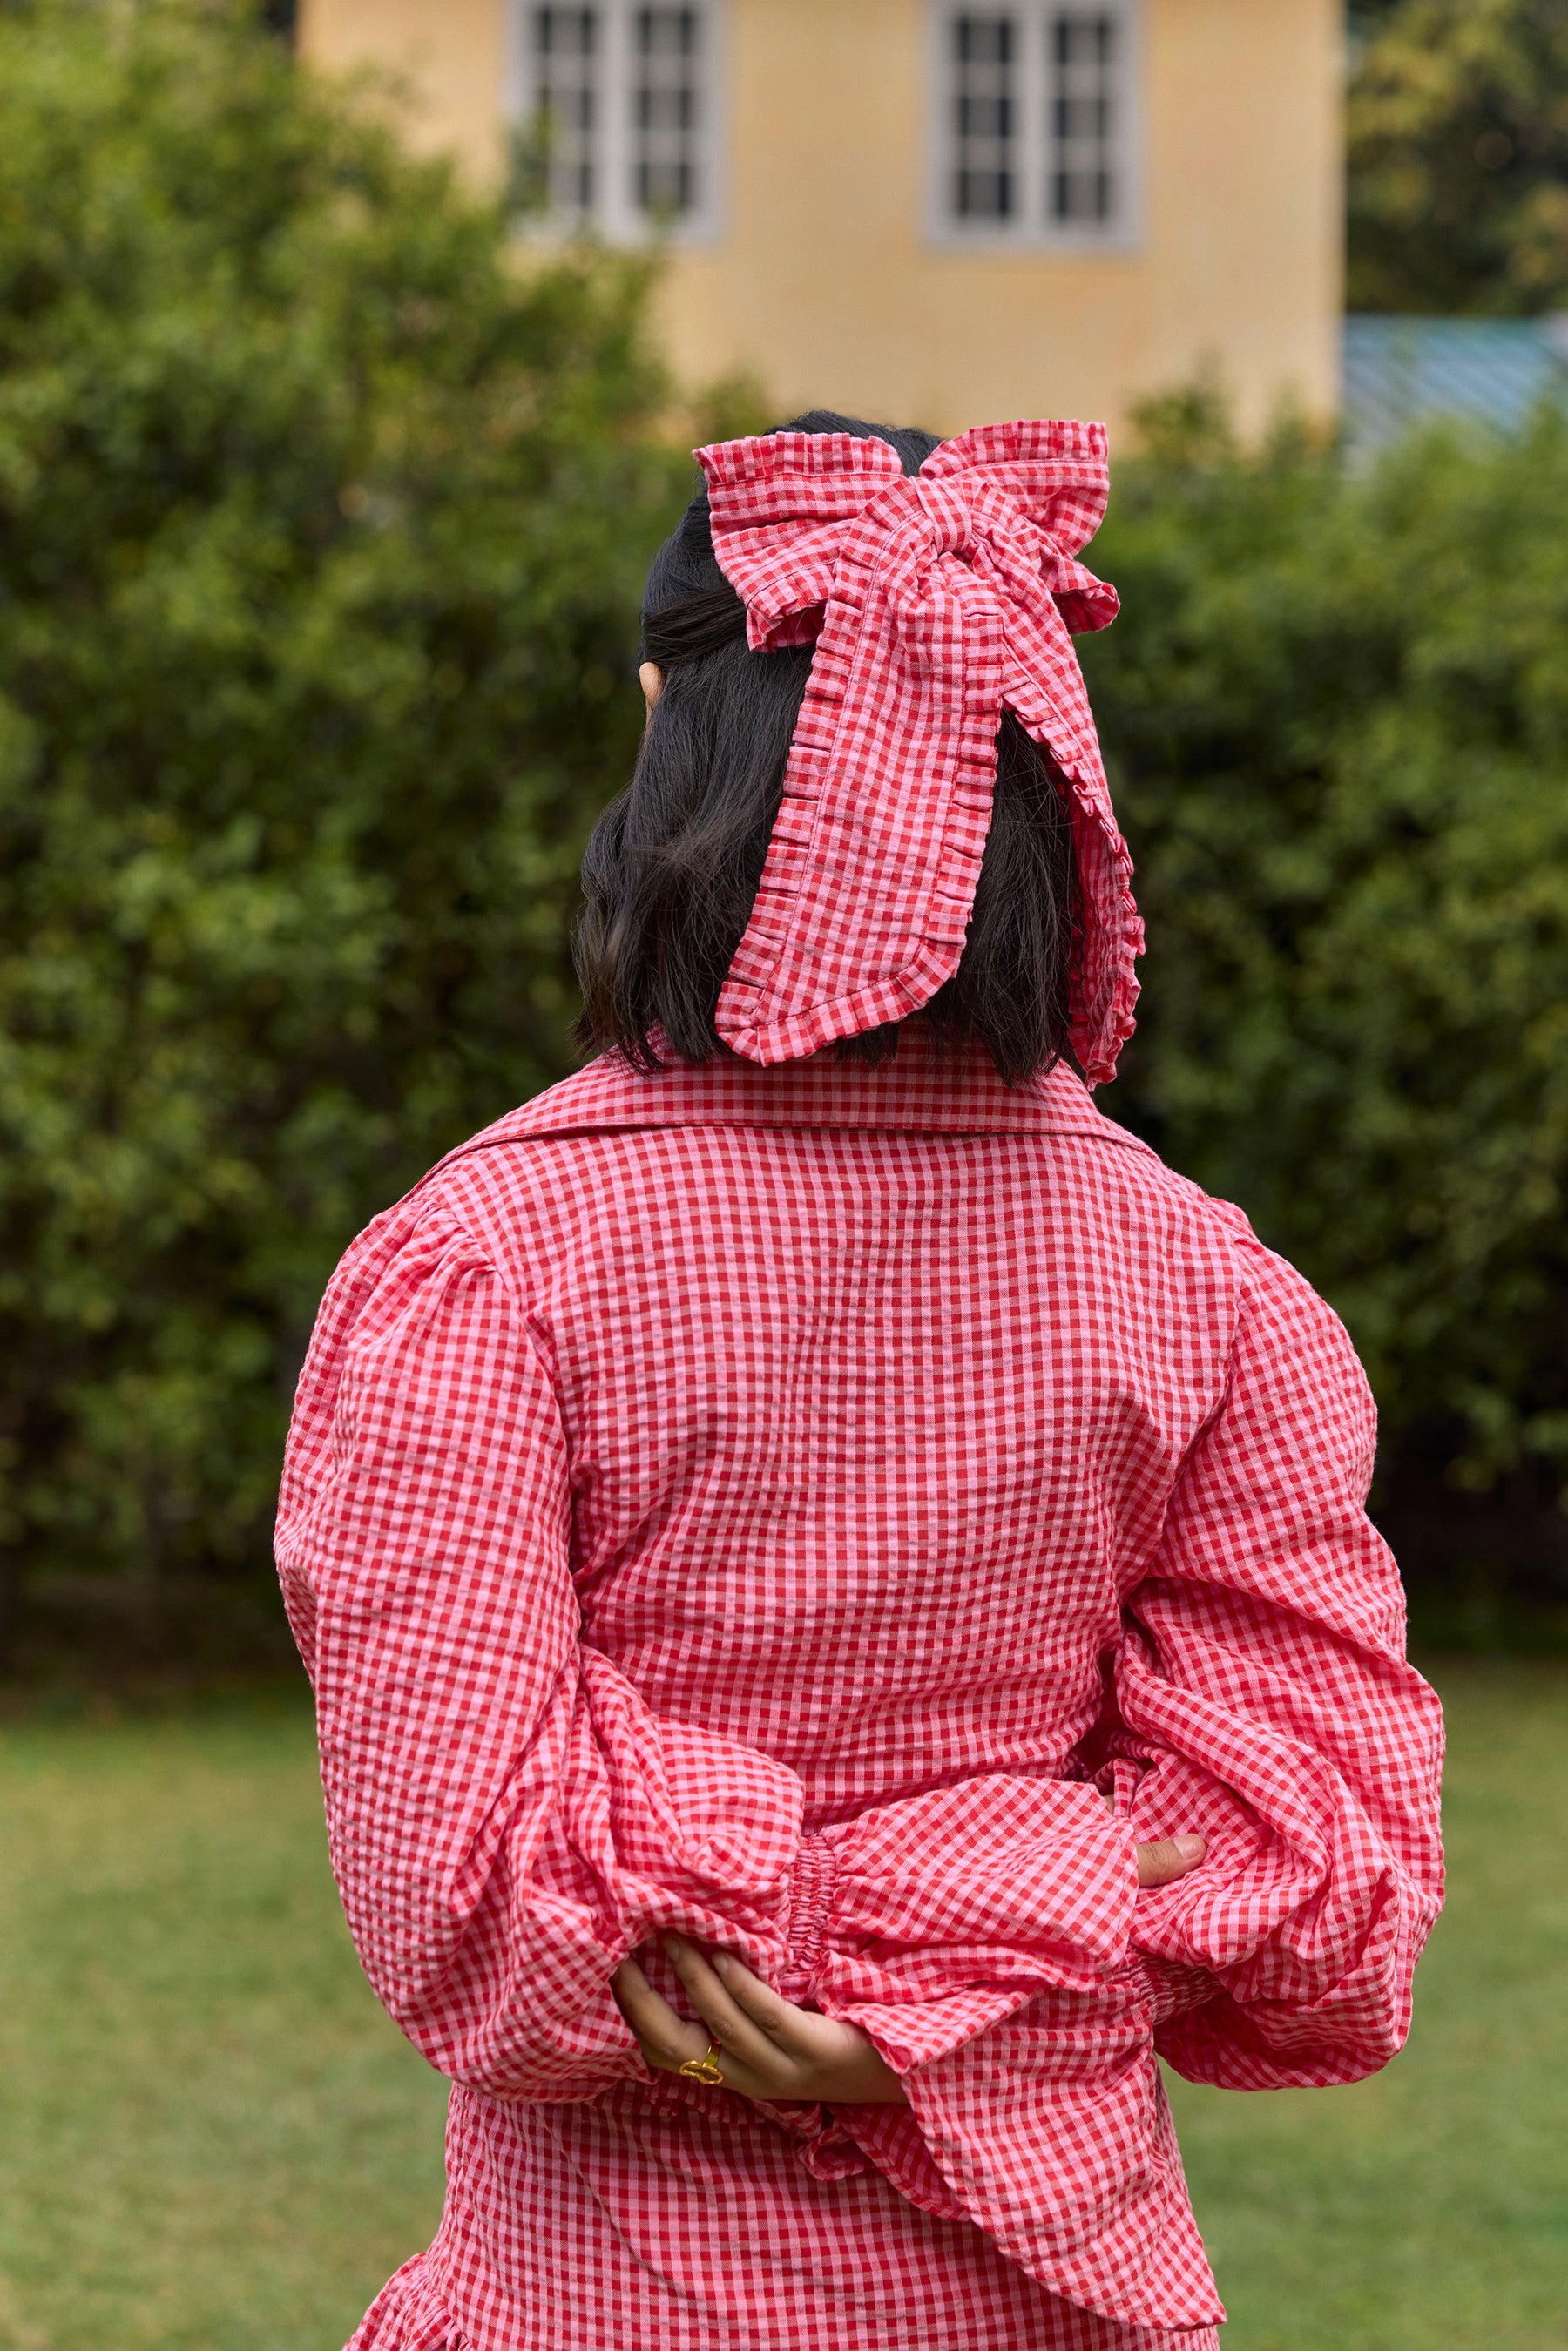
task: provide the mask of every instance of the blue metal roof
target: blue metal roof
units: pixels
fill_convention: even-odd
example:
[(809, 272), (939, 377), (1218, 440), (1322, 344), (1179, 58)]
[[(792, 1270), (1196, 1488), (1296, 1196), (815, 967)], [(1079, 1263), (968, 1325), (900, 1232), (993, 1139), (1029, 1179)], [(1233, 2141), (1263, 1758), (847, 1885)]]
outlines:
[(1343, 321), (1342, 375), (1343, 424), (1351, 446), (1370, 447), (1393, 438), (1419, 420), (1443, 415), (1471, 418), (1505, 432), (1520, 428), (1544, 400), (1568, 402), (1568, 313), (1529, 319), (1492, 319), (1352, 315)]

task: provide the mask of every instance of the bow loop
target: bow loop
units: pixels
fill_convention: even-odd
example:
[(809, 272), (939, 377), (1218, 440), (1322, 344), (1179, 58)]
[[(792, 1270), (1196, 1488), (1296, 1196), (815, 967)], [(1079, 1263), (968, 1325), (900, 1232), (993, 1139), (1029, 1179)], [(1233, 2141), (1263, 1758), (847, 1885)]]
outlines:
[(1103, 627), (1115, 614), (1116, 594), (1076, 559), (1103, 514), (1108, 481), (1103, 426), (1029, 422), (980, 428), (938, 446), (911, 477), (890, 445), (876, 438), (787, 432), (698, 450), (708, 484), (714, 552), (747, 609), (748, 641), (756, 651), (816, 640), (811, 675), (790, 749), (782, 802), (750, 920), (720, 997), (718, 1031), (737, 1052), (764, 1064), (796, 1058), (917, 1010), (954, 972), (962, 953), (990, 815), (998, 728), (1005, 705), (1052, 757), (1067, 794), (1077, 851), (1080, 916), (1071, 987), (1074, 1049), (1090, 1081), (1108, 1077), (1131, 1024), (1141, 934), (1070, 630)]

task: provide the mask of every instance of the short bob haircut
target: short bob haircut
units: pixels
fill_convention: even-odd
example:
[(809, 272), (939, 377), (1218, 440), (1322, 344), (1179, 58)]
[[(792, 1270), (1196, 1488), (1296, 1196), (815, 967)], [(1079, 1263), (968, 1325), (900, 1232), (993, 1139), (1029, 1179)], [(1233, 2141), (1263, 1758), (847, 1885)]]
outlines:
[[(616, 1046), (637, 1071), (656, 1071), (662, 1048), (685, 1062), (731, 1055), (714, 1025), (720, 990), (748, 919), (778, 809), (790, 742), (810, 671), (811, 647), (754, 653), (746, 643), (746, 610), (715, 559), (706, 489), (696, 496), (653, 563), (643, 604), (643, 653), (665, 676), (629, 787), (609, 808), (591, 836), (581, 872), (585, 902), (574, 945), (584, 1004), (578, 1041), (595, 1050)], [(1060, 776), (1009, 712), (1000, 726), (993, 812), (963, 954), (956, 973), (912, 1019), (950, 1049), (982, 1047), (1003, 1079), (1015, 1085), (1061, 1059), (1071, 1062), (1067, 1003), (1075, 895), (1071, 841)], [(911, 475), (938, 444), (936, 436), (812, 411), (784, 429), (879, 438), (892, 446)], [(895, 1053), (903, 1022), (839, 1044), (838, 1055), (879, 1061)]]

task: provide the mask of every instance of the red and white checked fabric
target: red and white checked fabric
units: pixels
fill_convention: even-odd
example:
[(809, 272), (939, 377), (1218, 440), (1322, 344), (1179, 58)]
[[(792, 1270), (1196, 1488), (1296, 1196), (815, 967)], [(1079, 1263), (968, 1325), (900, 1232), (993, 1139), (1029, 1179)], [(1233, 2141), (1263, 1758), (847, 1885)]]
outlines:
[[(1343, 1328), (1290, 1267), (1095, 1109), (1065, 1070), (1013, 1092), (979, 1059), (943, 1060), (916, 1031), (890, 1065), (717, 1063), (640, 1078), (607, 1057), (464, 1146), (354, 1243), (331, 1285), (302, 1378), (278, 1522), (278, 1557), (293, 1625), (316, 1687), (332, 1855), (355, 1941), (376, 1991), (407, 2035), (454, 2083), (447, 2207), (436, 2241), (392, 2281), (354, 2341), (371, 2351), (1212, 2351), (1220, 2311), (1188, 2205), (1156, 2062), (1236, 2088), (1350, 2081), (1385, 2063), (1406, 2032), (1413, 1965), (1439, 1899), (1437, 1706), (1405, 1659), (1398, 1577), (1363, 1510), (1375, 1439), (1371, 1399)], [(910, 2108), (762, 2107), (645, 2070), (608, 1990), (617, 1960), (667, 1928), (735, 1949), (795, 1996), (862, 2024), (906, 2081)], [(1134, 1841), (1200, 1829), (1208, 1858), (1173, 1887), (1136, 1892)]]
[(977, 428), (936, 448), (913, 478), (882, 440), (789, 432), (710, 445), (695, 453), (708, 481), (714, 553), (747, 609), (748, 642), (758, 651), (815, 640), (815, 653), (759, 889), (717, 1008), (718, 1033), (742, 1056), (771, 1065), (918, 1011), (955, 971), (961, 956), (990, 819), (998, 725), (1005, 706), (1051, 755), (1064, 780), (1077, 852), (1082, 916), (1070, 986), (1074, 1050), (1091, 1083), (1109, 1079), (1133, 1021), (1142, 929), (1129, 889), (1131, 861), (1115, 822), (1071, 630), (1098, 630), (1116, 615), (1116, 593), (1073, 559), (1101, 522), (1109, 489), (1105, 430), (1100, 424), (1036, 421)]

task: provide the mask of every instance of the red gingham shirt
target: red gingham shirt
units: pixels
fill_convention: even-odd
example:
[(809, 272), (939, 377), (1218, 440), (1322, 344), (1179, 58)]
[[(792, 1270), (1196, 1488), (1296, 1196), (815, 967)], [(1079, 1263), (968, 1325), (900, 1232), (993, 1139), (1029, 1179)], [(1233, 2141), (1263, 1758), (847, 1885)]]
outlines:
[[(1134, 2351), (1212, 2346), (1220, 2312), (1187, 2202), (1155, 2051), (1189, 2077), (1244, 2088), (1347, 2081), (1380, 2066), (1406, 2032), (1413, 1965), (1438, 1901), (1438, 1709), (1405, 1657), (1394, 1563), (1363, 1513), (1375, 1429), (1366, 1385), (1337, 1319), (1248, 1228), (1102, 1115), (1064, 1070), (1018, 1092), (909, 1036), (894, 1065), (717, 1063), (641, 1079), (605, 1059), (466, 1144), (359, 1238), (334, 1279), (301, 1379), (277, 1546), (292, 1621), (316, 1687), (333, 1861), (363, 1965), (402, 2031), (454, 2082), (447, 2207), (436, 2241), (393, 2279), (354, 2340), (361, 2351)], [(768, 2108), (646, 2071), (609, 1993), (612, 1969), (665, 1928), (737, 1950), (788, 1993), (862, 2024), (905, 2080), (911, 2107)], [(1137, 1894), (1133, 1843), (1198, 1828), (1209, 1855), (1176, 1886)]]

